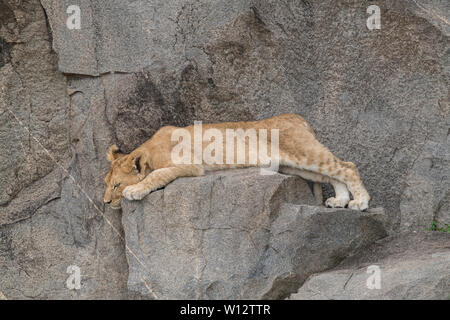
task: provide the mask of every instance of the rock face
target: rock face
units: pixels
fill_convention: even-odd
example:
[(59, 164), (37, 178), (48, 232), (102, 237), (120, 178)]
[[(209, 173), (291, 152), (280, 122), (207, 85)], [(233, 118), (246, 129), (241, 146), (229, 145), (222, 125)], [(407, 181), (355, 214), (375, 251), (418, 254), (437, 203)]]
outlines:
[[(126, 282), (128, 270), (123, 244), (115, 233), (89, 201), (63, 168), (67, 169), (78, 185), (90, 195), (99, 206), (102, 193), (102, 176), (107, 166), (96, 152), (97, 139), (104, 139), (102, 131), (94, 132), (103, 123), (96, 113), (91, 111), (92, 123), (77, 115), (78, 108), (72, 105), (67, 86), (67, 77), (58, 70), (58, 57), (52, 49), (52, 38), (44, 10), (38, 1), (8, 1), (0, 0), (0, 245), (0, 295), (8, 299), (123, 299), (129, 297)], [(81, 274), (81, 290), (70, 290), (65, 283), (72, 274), (66, 272), (70, 266), (79, 266)], [(121, 232), (120, 215), (106, 209), (105, 215)], [(78, 138), (82, 147), (75, 147)]]
[[(440, 233), (429, 233), (425, 234), (408, 234), (400, 236), (394, 239), (385, 239), (361, 253), (345, 261), (335, 270), (326, 272), (311, 276), (303, 285), (296, 294), (291, 295), (291, 299), (297, 300), (324, 299), (342, 300), (357, 299), (393, 299), (397, 300), (406, 299), (450, 299), (450, 234)], [(367, 282), (374, 284), (369, 278), (374, 274), (369, 268), (375, 266), (379, 268), (380, 280), (379, 288), (367, 287)]]
[[(391, 233), (428, 229), (434, 220), (441, 226), (450, 222), (449, 85), (449, 1), (379, 0), (376, 4), (381, 8), (381, 30), (368, 30), (366, 26), (368, 1), (259, 0), (172, 0), (144, 1), (102, 0), (90, 1), (52, 0), (0, 0), (0, 275), (0, 293), (9, 298), (130, 298), (126, 283), (128, 275), (120, 213), (103, 207), (104, 176), (108, 168), (104, 153), (115, 142), (124, 151), (131, 151), (147, 139), (162, 125), (189, 125), (195, 120), (207, 122), (260, 119), (286, 112), (299, 113), (311, 123), (321, 141), (343, 160), (355, 162), (373, 199), (371, 205), (385, 208)], [(65, 283), (67, 266), (80, 265), (83, 278), (81, 290), (67, 290)], [(81, 30), (67, 29), (68, 5), (80, 6)]]
[[(385, 207), (394, 230), (424, 230), (433, 222), (448, 223), (450, 148), (448, 125), (450, 119), (448, 49), (450, 3), (440, 1), (408, 1), (388, 0), (376, 2), (381, 10), (381, 30), (369, 30), (366, 26), (368, 2), (360, 1), (264, 1), (238, 0), (202, 1), (180, 0), (151, 2), (111, 0), (83, 1), (80, 5), (82, 25), (80, 30), (71, 30), (66, 27), (67, 7), (73, 3), (69, 0), (41, 0), (48, 19), (59, 71), (65, 73), (70, 100), (70, 113), (65, 118), (70, 124), (70, 143), (76, 155), (102, 159), (106, 146), (116, 142), (124, 151), (130, 151), (143, 142), (163, 124), (186, 125), (198, 120), (206, 122), (221, 121), (254, 120), (286, 112), (300, 113), (314, 126), (320, 140), (342, 159), (356, 162), (373, 200), (371, 205)], [(93, 176), (100, 173), (97, 168), (88, 168), (86, 174)]]
[(215, 173), (204, 177), (178, 179), (163, 190), (152, 193), (142, 201), (123, 201), (123, 224), (126, 238), (129, 269), (128, 289), (144, 297), (166, 299), (277, 299), (287, 297), (312, 273), (333, 267), (345, 257), (359, 249), (387, 235), (383, 225), (386, 217), (383, 210), (372, 209), (368, 214), (345, 209), (329, 209), (305, 204), (314, 204), (314, 199), (305, 181), (299, 178), (285, 175), (261, 176), (258, 169), (248, 170), (234, 170)]

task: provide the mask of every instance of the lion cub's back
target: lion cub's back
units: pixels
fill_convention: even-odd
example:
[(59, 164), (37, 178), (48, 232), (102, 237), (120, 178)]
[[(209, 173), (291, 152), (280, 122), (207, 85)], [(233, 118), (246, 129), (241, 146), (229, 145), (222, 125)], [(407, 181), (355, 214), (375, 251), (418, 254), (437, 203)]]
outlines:
[(296, 114), (286, 113), (288, 114), (283, 114), (270, 118), (261, 121), (266, 121), (270, 124), (271, 128), (277, 128), (281, 131), (286, 131), (291, 133), (296, 132), (300, 132), (305, 130), (315, 136), (315, 132), (309, 123), (302, 117)]
[[(261, 120), (253, 121), (206, 123), (202, 124), (202, 129), (203, 133), (209, 129), (217, 129), (224, 133), (226, 129), (240, 129), (244, 130), (253, 129), (266, 129), (269, 131), (272, 129), (278, 129), (280, 132), (280, 139), (284, 140), (294, 136), (298, 137), (306, 135), (307, 137), (315, 136), (315, 132), (309, 123), (302, 117), (296, 114), (282, 114), (274, 117)], [(186, 129), (194, 138), (194, 125), (190, 125), (185, 127), (165, 126), (160, 128), (145, 144), (151, 143), (153, 147), (157, 146), (159, 150), (170, 148), (177, 144), (178, 142), (172, 140), (172, 135), (175, 130), (180, 129)]]

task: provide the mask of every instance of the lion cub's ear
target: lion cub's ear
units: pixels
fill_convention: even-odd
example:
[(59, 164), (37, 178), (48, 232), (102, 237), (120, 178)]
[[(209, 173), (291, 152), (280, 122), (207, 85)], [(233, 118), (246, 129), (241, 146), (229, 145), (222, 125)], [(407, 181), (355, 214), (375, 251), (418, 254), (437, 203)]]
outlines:
[(145, 173), (146, 163), (146, 158), (144, 154), (139, 151), (135, 151), (130, 154), (126, 160), (125, 166), (126, 166), (128, 172), (134, 171), (134, 172), (139, 174), (143, 174)]
[(123, 156), (124, 156), (124, 154), (120, 152), (119, 148), (115, 145), (112, 145), (109, 149), (107, 154), (106, 156), (107, 160), (111, 162)]

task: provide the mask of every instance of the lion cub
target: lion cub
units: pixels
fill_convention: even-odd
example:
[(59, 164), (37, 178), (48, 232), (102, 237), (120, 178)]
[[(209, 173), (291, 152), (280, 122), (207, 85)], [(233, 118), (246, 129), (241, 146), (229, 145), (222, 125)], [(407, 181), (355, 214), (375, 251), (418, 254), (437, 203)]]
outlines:
[[(123, 196), (130, 200), (140, 200), (152, 191), (163, 187), (178, 177), (201, 176), (205, 171), (249, 167), (267, 167), (275, 163), (279, 164), (276, 169), (282, 173), (293, 174), (317, 183), (329, 183), (334, 187), (336, 196), (326, 200), (325, 204), (330, 207), (347, 207), (357, 210), (364, 210), (368, 208), (370, 197), (360, 178), (359, 172), (353, 163), (341, 161), (316, 139), (313, 129), (302, 117), (294, 114), (284, 114), (267, 119), (249, 122), (232, 122), (209, 124), (204, 124), (199, 128), (206, 134), (202, 136), (197, 124), (182, 128), (167, 126), (161, 128), (146, 142), (129, 154), (122, 154), (115, 144), (108, 149), (107, 158), (112, 164), (105, 178), (106, 186), (104, 202), (116, 209), (120, 208), (120, 201)], [(321, 195), (321, 190), (316, 184), (314, 190)], [(266, 162), (259, 154), (266, 152)], [(355, 200), (350, 201), (349, 191)], [(183, 143), (179, 140), (183, 136)]]

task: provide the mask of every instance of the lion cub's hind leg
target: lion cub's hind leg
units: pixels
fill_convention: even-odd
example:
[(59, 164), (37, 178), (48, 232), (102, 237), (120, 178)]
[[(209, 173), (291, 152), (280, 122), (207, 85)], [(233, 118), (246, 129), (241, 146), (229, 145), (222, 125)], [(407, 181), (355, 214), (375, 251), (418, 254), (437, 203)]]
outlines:
[[(335, 197), (329, 197), (325, 202), (325, 206), (333, 208), (345, 208), (350, 200), (350, 194), (345, 184), (338, 181), (327, 176), (320, 174), (304, 170), (297, 169), (298, 175), (306, 179), (315, 182), (314, 189), (319, 187), (315, 185), (319, 183), (317, 182), (330, 184), (333, 186), (335, 193)], [(320, 184), (320, 203), (322, 203), (322, 187)], [(315, 195), (317, 200), (316, 192), (315, 190)]]
[(299, 176), (302, 178), (313, 182), (313, 190), (314, 196), (318, 204), (323, 204), (322, 183), (328, 183), (327, 178), (322, 175), (292, 167), (286, 166), (280, 166), (279, 172), (286, 174)]
[(333, 187), (335, 191), (335, 197), (331, 197), (326, 200), (325, 204), (327, 207), (336, 208), (342, 208), (346, 207), (350, 200), (350, 195), (348, 190), (345, 184), (338, 181), (334, 179), (330, 178), (330, 183)]
[(349, 203), (350, 199), (350, 195), (346, 185), (336, 180), (324, 175), (305, 170), (298, 169), (298, 168), (284, 166), (280, 168), (280, 172), (290, 174), (298, 175), (304, 179), (309, 180), (314, 182), (314, 194), (319, 203), (322, 203), (322, 183), (327, 183), (332, 185), (335, 191), (335, 197), (328, 198), (325, 203), (326, 206), (334, 208), (343, 208)]
[[(362, 182), (358, 171), (354, 163), (342, 161), (335, 156), (313, 136), (305, 138), (302, 142), (294, 140), (290, 150), (297, 150), (294, 152), (291, 151), (282, 158), (282, 164), (287, 166), (292, 167), (322, 175), (330, 178), (329, 183), (331, 183), (335, 189), (336, 193), (336, 197), (330, 199), (326, 204), (330, 206), (345, 206), (348, 202), (348, 207), (355, 210), (364, 210), (368, 208), (370, 197)], [(348, 190), (352, 193), (354, 200), (349, 202)]]

